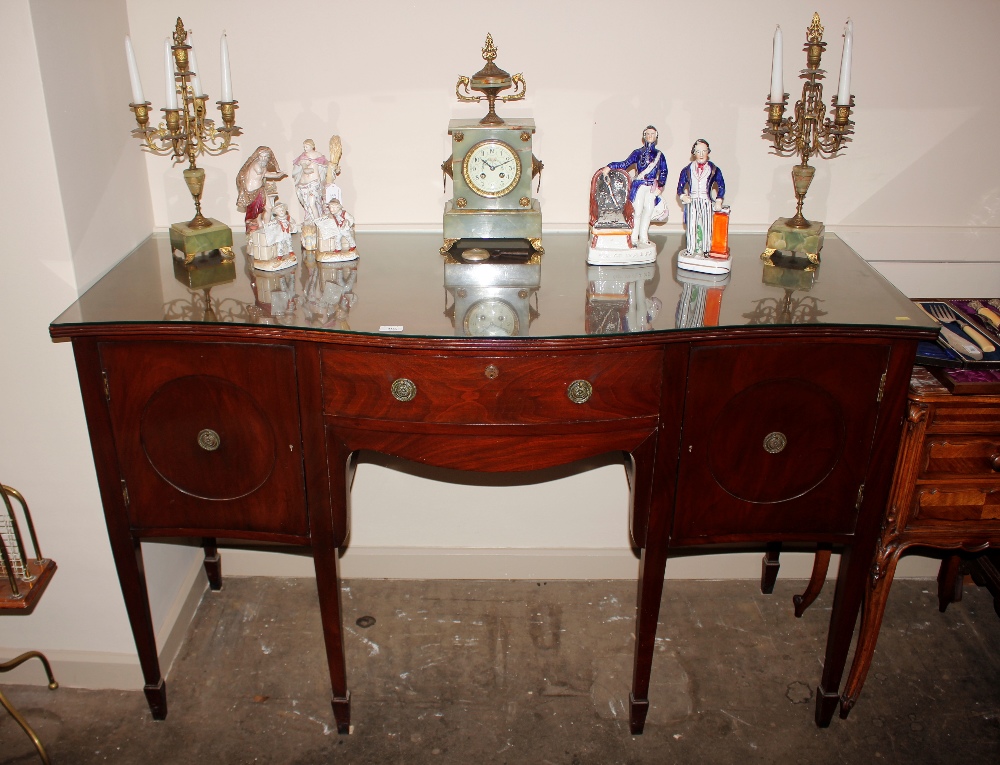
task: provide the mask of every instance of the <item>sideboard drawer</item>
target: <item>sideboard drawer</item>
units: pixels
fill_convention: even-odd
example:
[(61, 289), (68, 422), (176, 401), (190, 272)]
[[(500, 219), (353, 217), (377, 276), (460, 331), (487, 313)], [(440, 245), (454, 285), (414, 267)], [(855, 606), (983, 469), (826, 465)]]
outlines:
[(955, 477), (996, 478), (1000, 486), (1000, 438), (993, 436), (944, 436), (936, 435), (927, 437), (924, 447), (924, 456), (919, 477), (933, 479)]
[(511, 424), (611, 420), (657, 415), (659, 410), (662, 357), (661, 350), (611, 351), (596, 353), (557, 354), (534, 353), (522, 356), (451, 355), (357, 351), (329, 349), (322, 351), (322, 366), (324, 409), (326, 414), (387, 420), (438, 423)]
[(133, 528), (164, 533), (169, 530), (226, 532), (236, 537), (257, 534), (308, 537), (294, 348), (280, 345), (149, 341), (100, 343), (99, 350), (129, 519)]

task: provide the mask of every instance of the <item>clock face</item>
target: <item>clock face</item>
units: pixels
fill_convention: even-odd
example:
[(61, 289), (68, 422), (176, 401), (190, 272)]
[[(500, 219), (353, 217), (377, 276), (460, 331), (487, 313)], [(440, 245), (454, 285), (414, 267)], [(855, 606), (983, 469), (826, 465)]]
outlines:
[(498, 140), (485, 140), (473, 146), (466, 155), (463, 161), (463, 175), (471, 190), (482, 196), (493, 198), (500, 197), (512, 191), (519, 181), (521, 173), (521, 162), (516, 152), (507, 144)]
[(508, 302), (498, 299), (483, 299), (473, 304), (466, 313), (464, 322), (466, 331), (469, 336), (480, 337), (515, 336), (518, 331), (519, 323), (515, 309)]

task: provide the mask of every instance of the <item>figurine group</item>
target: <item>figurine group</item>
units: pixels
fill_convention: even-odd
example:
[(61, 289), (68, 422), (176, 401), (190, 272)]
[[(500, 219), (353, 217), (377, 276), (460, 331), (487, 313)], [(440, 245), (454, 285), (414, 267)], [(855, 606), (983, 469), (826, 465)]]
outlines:
[(237, 176), (237, 209), (244, 212), (249, 254), (255, 268), (264, 271), (277, 271), (297, 265), (298, 257), (292, 243), (292, 234), (301, 232), (301, 244), (304, 249), (315, 252), (316, 262), (341, 262), (357, 258), (353, 216), (343, 208), (341, 190), (335, 181), (339, 174), (342, 149), (340, 138), (335, 135), (330, 139), (330, 159), (317, 151), (313, 139), (303, 141), (303, 151), (293, 162), (292, 173), (295, 195), (304, 213), (301, 225), (290, 215), (286, 204), (279, 201), (277, 183), (288, 176), (279, 167), (271, 149), (265, 146), (258, 147), (246, 161)]
[[(649, 238), (649, 226), (655, 222), (667, 222), (669, 211), (664, 196), (668, 171), (667, 161), (657, 147), (658, 131), (650, 124), (643, 131), (642, 146), (636, 149), (623, 161), (609, 163), (594, 174), (591, 185), (590, 221), (591, 231), (588, 262), (597, 265), (618, 265), (652, 263), (656, 258), (656, 248)], [(729, 272), (728, 223), (729, 208), (724, 206), (725, 184), (722, 172), (709, 158), (711, 149), (707, 140), (699, 139), (691, 147), (691, 160), (680, 172), (676, 193), (683, 208), (687, 247), (678, 255), (678, 267), (710, 273)]]

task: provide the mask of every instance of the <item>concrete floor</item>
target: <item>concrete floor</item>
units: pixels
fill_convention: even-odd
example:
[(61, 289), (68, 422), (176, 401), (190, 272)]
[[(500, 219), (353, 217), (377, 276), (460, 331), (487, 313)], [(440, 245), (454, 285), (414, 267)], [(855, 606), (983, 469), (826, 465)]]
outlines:
[[(313, 580), (229, 577), (220, 593), (206, 594), (168, 679), (169, 714), (165, 722), (153, 722), (140, 691), (92, 691), (7, 685), (3, 690), (33, 725), (56, 764), (123, 763), (535, 763), (903, 763), (1000, 762), (1000, 625), (988, 593), (968, 585), (964, 600), (939, 614), (932, 582), (896, 581), (869, 681), (850, 718), (821, 731), (813, 725), (814, 695), (820, 672), (832, 587), (828, 587), (802, 620), (792, 616), (791, 597), (804, 583), (779, 579), (774, 595), (763, 596), (754, 581), (667, 581), (653, 669), (650, 711), (644, 736), (629, 735), (626, 712), (633, 648), (634, 584), (622, 581), (565, 582), (357, 581), (345, 582), (346, 643), (353, 700), (353, 736), (335, 734)], [(38, 759), (23, 732), (0, 709), (0, 763), (37, 763)], [(355, 625), (363, 615), (376, 618), (369, 628)]]

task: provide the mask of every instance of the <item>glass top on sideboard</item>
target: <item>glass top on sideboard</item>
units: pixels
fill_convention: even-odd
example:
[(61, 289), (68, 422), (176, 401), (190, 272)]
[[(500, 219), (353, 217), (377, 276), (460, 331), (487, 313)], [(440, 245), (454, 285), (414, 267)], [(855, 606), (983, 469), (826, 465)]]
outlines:
[(200, 257), (188, 266), (172, 256), (167, 234), (154, 234), (108, 272), (59, 317), (52, 325), (202, 323), (285, 326), (327, 331), (433, 337), (480, 336), (561, 337), (691, 329), (704, 326), (813, 325), (912, 328), (933, 326), (920, 310), (835, 235), (827, 235), (819, 265), (812, 270), (804, 256), (785, 262), (788, 267), (769, 266), (760, 260), (765, 234), (735, 234), (729, 238), (733, 256), (731, 274), (711, 275), (677, 269), (677, 254), (684, 246), (683, 233), (653, 236), (659, 252), (656, 264), (626, 266), (587, 265), (587, 240), (585, 233), (545, 235), (545, 253), (534, 263), (464, 263), (440, 254), (440, 233), (361, 233), (357, 236), (359, 257), (353, 261), (317, 264), (312, 256), (301, 252), (297, 266), (276, 272), (257, 271), (243, 250), (244, 236), (236, 234), (235, 261), (225, 262), (217, 255)]

